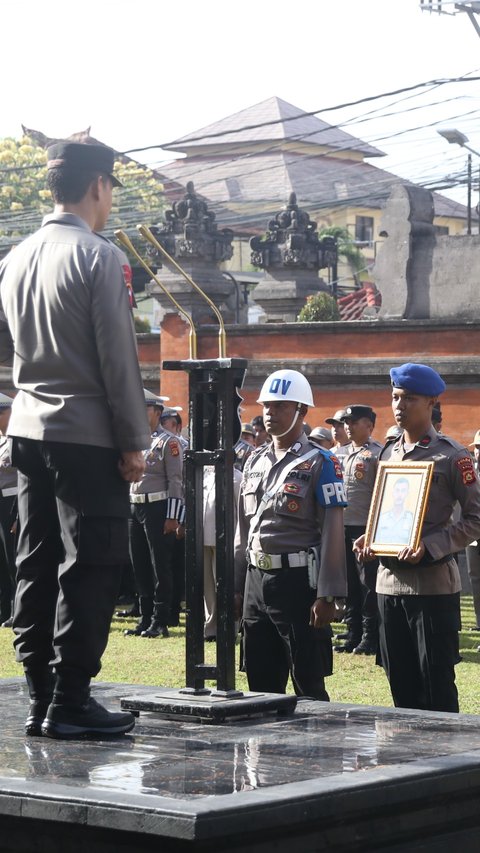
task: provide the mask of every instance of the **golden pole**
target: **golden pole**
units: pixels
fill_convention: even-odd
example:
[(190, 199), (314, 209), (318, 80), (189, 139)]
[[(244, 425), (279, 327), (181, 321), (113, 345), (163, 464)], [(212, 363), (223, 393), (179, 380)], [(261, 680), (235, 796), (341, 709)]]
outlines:
[(219, 325), (219, 357), (222, 358), (226, 357), (226, 333), (223, 319), (220, 312), (214, 303), (200, 287), (183, 269), (177, 262), (165, 249), (147, 226), (140, 224), (136, 227), (142, 237), (148, 241), (158, 249), (161, 253), (178, 271), (187, 281), (207, 302), (218, 319)]
[(124, 247), (132, 254), (136, 257), (139, 262), (172, 302), (180, 313), (185, 317), (190, 326), (189, 341), (189, 353), (190, 359), (197, 359), (197, 341), (195, 328), (192, 318), (170, 293), (166, 287), (137, 251), (128, 236), (120, 229), (114, 232), (115, 236)]

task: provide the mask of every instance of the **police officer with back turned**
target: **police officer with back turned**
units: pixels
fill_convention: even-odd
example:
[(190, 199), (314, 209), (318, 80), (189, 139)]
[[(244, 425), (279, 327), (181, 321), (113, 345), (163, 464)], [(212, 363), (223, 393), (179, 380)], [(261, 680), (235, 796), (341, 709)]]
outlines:
[(149, 446), (150, 439), (128, 292), (117, 251), (94, 232), (104, 229), (112, 204), (112, 188), (120, 184), (113, 175), (114, 151), (106, 146), (66, 142), (53, 145), (47, 151), (48, 182), (55, 204), (54, 213), (45, 218), (40, 229), (18, 246), (0, 263), (1, 304), (0, 325), (0, 359), (13, 358), (14, 385), (18, 388), (7, 433), (12, 437), (12, 462), (19, 471), (18, 490), (19, 532), (14, 623), (16, 657), (23, 665), (31, 700), (25, 733), (59, 738), (124, 733), (135, 725), (131, 713), (108, 711), (90, 696), (90, 680), (99, 672), (119, 587), (122, 567), (128, 562), (129, 483), (141, 478), (144, 467), (142, 449)]
[(262, 387), (258, 402), (262, 402), (265, 426), (273, 441), (255, 450), (245, 466), (241, 487), (235, 548), (235, 581), (237, 613), (242, 597), (245, 664), (250, 690), (284, 694), (290, 672), (296, 694), (329, 701), (323, 677), (332, 673), (331, 622), (336, 619), (336, 601), (346, 596), (345, 547), (343, 529), (343, 508), (345, 504), (341, 466), (331, 453), (310, 443), (303, 430), (303, 420), (308, 408), (314, 404), (310, 385), (302, 374), (293, 370), (279, 370), (269, 376)]

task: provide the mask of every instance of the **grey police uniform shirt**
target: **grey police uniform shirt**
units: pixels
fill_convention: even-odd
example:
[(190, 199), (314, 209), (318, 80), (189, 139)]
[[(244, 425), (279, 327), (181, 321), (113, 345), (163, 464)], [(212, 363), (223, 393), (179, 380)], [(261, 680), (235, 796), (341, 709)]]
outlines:
[[(457, 562), (450, 556), (461, 550), (472, 541), (480, 537), (480, 484), (474, 470), (472, 458), (468, 450), (453, 439), (437, 432), (432, 426), (425, 436), (413, 446), (412, 450), (405, 452), (403, 436), (387, 443), (379, 456), (381, 461), (401, 462), (434, 461), (433, 477), (421, 537), (427, 550), (427, 556), (418, 564), (414, 565), (391, 558), (380, 557), (380, 564), (377, 575), (377, 593), (389, 595), (427, 595), (452, 594), (461, 591), (461, 582)], [(458, 520), (452, 521), (452, 511), (457, 500), (461, 510)]]
[(400, 514), (396, 514), (392, 509), (381, 514), (376, 527), (375, 536), (376, 540), (385, 544), (408, 544), (411, 535), (414, 519), (413, 513), (407, 510), (403, 510)]
[(6, 436), (0, 434), (0, 496), (6, 490), (8, 490), (8, 496), (16, 493), (17, 487), (18, 476), (16, 468), (12, 466), (11, 457), (11, 440)]
[(41, 228), (11, 251), (0, 264), (0, 361), (6, 363), (13, 358), (14, 384), (19, 390), (13, 403), (8, 434), (32, 439), (84, 444), (130, 451), (141, 450), (149, 446), (150, 439), (132, 315), (118, 252), (107, 242), (94, 233), (82, 219), (69, 212), (46, 216)]
[(339, 457), (343, 468), (345, 491), (348, 504), (345, 510), (344, 519), (345, 525), (366, 526), (378, 465), (378, 456), (384, 446), (371, 437), (360, 447), (355, 447), (353, 443), (345, 446), (344, 451)]
[[(317, 596), (346, 597), (345, 543), (343, 529), (343, 510), (345, 499), (341, 466), (330, 452), (314, 447), (303, 433), (281, 459), (277, 461), (272, 444), (263, 445), (251, 454), (244, 469), (240, 492), (235, 543), (235, 590), (243, 595), (247, 565), (247, 551), (269, 554), (296, 553), (321, 545), (321, 562), (317, 588)], [(291, 463), (295, 463), (283, 480), (282, 473)], [(312, 450), (317, 451), (307, 459), (303, 458)], [(262, 505), (261, 515), (256, 511)]]
[(183, 497), (183, 450), (177, 436), (160, 428), (152, 437), (150, 447), (143, 452), (145, 463), (145, 471), (140, 482), (132, 483), (130, 490), (130, 495), (157, 493), (164, 494), (164, 500), (168, 500), (166, 518), (181, 519), (184, 502)]

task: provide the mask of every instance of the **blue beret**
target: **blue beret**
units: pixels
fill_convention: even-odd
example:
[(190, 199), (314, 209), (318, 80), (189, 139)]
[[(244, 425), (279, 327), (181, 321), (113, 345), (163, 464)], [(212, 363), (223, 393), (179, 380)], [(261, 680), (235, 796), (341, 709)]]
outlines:
[(390, 374), (392, 386), (398, 388), (410, 391), (417, 394), (427, 396), (437, 396), (444, 392), (446, 388), (446, 384), (438, 373), (433, 369), (427, 365), (412, 363), (406, 363), (390, 370)]

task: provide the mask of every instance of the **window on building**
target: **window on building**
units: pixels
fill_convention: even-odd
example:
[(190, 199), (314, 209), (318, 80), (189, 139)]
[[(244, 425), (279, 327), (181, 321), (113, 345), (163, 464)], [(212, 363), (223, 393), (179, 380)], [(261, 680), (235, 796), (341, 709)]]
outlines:
[(226, 184), (230, 199), (232, 200), (241, 199), (241, 190), (239, 182), (236, 178), (226, 178)]
[(435, 234), (440, 235), (449, 235), (449, 227), (447, 226), (442, 226), (434, 225), (434, 228)]
[(355, 225), (355, 240), (361, 242), (369, 243), (373, 242), (374, 234), (374, 217), (356, 216)]

